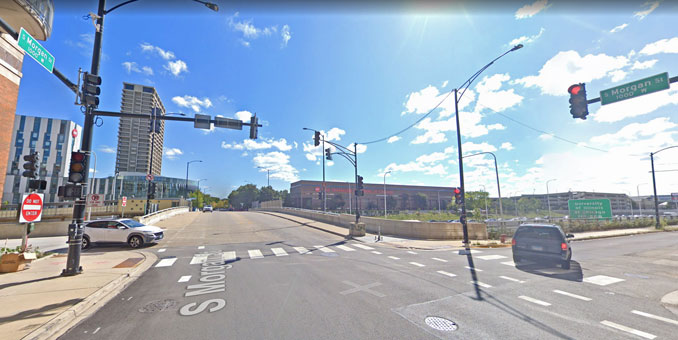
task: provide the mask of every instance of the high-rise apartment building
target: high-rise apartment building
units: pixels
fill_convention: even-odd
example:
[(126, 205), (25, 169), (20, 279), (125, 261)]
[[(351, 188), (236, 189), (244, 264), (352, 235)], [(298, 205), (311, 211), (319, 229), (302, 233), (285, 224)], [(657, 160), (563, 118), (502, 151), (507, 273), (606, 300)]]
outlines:
[[(129, 118), (121, 117), (119, 125), (116, 164), (115, 173), (128, 172), (151, 173), (155, 175), (161, 175), (164, 134), (164, 121), (160, 121), (160, 129), (158, 133), (150, 133), (150, 119), (142, 118)], [(154, 106), (160, 115), (165, 115), (165, 109), (159, 96), (154, 87), (128, 83), (123, 83), (121, 107), (121, 112), (150, 115)]]

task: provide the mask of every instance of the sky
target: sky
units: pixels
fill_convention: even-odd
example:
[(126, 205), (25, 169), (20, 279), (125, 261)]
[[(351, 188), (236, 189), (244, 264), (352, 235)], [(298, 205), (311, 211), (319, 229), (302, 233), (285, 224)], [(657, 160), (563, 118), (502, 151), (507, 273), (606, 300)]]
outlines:
[[(289, 190), (291, 181), (322, 179), (322, 149), (313, 145), (313, 133), (302, 128), (321, 130), (326, 140), (346, 147), (358, 142), (358, 171), (366, 183), (382, 183), (386, 183), (459, 187), (459, 167), (453, 91), (482, 67), (517, 44), (525, 46), (502, 57), (480, 75), (458, 101), (463, 155), (492, 151), (497, 157), (502, 196), (538, 193), (552, 192), (589, 191), (648, 195), (652, 193), (649, 153), (678, 143), (678, 84), (673, 83), (670, 89), (608, 105), (590, 104), (588, 120), (574, 119), (570, 116), (567, 87), (585, 82), (589, 99), (598, 97), (601, 90), (665, 72), (671, 77), (678, 75), (678, 33), (668, 24), (678, 19), (678, 4), (667, 1), (624, 1), (611, 8), (604, 2), (534, 1), (426, 3), (398, 2), (387, 6), (385, 2), (315, 5), (301, 1), (288, 8), (270, 3), (219, 2), (219, 13), (191, 1), (147, 1), (122, 6), (106, 16), (103, 41), (101, 110), (119, 111), (123, 82), (155, 86), (168, 112), (229, 117), (247, 121), (255, 112), (261, 124), (257, 140), (249, 140), (249, 130), (195, 129), (191, 123), (167, 122), (161, 175), (184, 178), (188, 161), (203, 160), (190, 166), (190, 174), (209, 194), (224, 197), (243, 184), (266, 185), (268, 168), (272, 188)], [(87, 14), (96, 11), (96, 1), (56, 1), (52, 36), (42, 44), (56, 57), (55, 67), (75, 82), (78, 68), (90, 69), (94, 27)], [(83, 116), (72, 92), (26, 55), (16, 114), (73, 120), (82, 126)], [(114, 175), (118, 118), (104, 117), (102, 125), (94, 128), (93, 147), (98, 156), (96, 177)], [(487, 190), (493, 198), (497, 196), (494, 162), (489, 154), (464, 158), (465, 190)], [(326, 163), (327, 181), (353, 181), (354, 168), (338, 155)], [(671, 171), (657, 172), (658, 194), (678, 193), (678, 177)], [(678, 147), (655, 155), (655, 170), (678, 169)], [(121, 1), (108, 1), (108, 9)]]

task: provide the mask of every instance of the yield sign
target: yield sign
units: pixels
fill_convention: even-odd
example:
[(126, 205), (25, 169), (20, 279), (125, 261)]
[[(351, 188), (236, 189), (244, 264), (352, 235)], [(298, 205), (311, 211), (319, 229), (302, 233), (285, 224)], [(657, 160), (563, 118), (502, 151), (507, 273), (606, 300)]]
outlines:
[(43, 194), (39, 193), (32, 193), (30, 194), (24, 194), (23, 197), (20, 217), (19, 218), (19, 222), (22, 223), (37, 222), (41, 220), (41, 216), (43, 207)]

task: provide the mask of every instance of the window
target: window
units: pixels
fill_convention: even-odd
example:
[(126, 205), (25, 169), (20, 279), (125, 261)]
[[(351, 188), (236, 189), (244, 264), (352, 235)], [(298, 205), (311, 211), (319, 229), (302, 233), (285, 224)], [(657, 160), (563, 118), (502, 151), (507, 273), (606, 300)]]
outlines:
[(134, 90), (134, 85), (130, 84), (124, 84), (124, 89), (129, 90)]
[(63, 134), (59, 134), (57, 137), (57, 143), (59, 143), (59, 144), (64, 142), (65, 140), (65, 135)]
[(154, 93), (154, 89), (149, 87), (143, 87), (143, 92), (150, 93)]

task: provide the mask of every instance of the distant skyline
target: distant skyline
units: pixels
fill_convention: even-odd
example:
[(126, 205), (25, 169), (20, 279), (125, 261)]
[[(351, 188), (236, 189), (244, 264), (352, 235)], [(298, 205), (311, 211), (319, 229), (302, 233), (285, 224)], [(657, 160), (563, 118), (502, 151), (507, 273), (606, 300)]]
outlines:
[[(332, 11), (332, 6), (305, 8), (302, 2), (288, 9), (220, 3), (218, 14), (196, 3), (172, 1), (169, 11), (148, 12), (162, 2), (130, 3), (106, 17), (103, 42), (101, 110), (119, 111), (123, 81), (155, 87), (168, 112), (230, 117), (248, 121), (255, 112), (260, 119), (259, 140), (248, 140), (248, 130), (194, 129), (191, 123), (166, 122), (162, 176), (184, 178), (187, 161), (201, 159), (190, 167), (191, 179), (207, 178), (204, 187), (209, 194), (225, 197), (235, 188), (246, 183), (266, 185), (268, 168), (272, 187), (289, 190), (290, 181), (322, 179), (321, 148), (313, 146), (312, 133), (301, 128), (322, 130), (327, 139), (345, 146), (385, 138), (383, 142), (358, 146), (359, 173), (370, 183), (382, 183), (385, 170), (387, 183), (456, 187), (459, 183), (454, 102), (447, 95), (489, 61), (519, 43), (525, 47), (507, 55), (486, 70), (466, 92), (459, 104), (464, 155), (485, 151), (495, 152), (499, 166), (502, 195), (544, 193), (549, 179), (549, 192), (584, 191), (625, 193), (635, 197), (638, 184), (641, 195), (652, 195), (649, 153), (678, 143), (678, 84), (667, 90), (603, 106), (591, 103), (587, 120), (574, 120), (569, 113), (567, 87), (584, 81), (590, 100), (602, 90), (663, 72), (678, 76), (678, 34), (666, 24), (678, 20), (678, 3), (655, 1), (624, 1), (610, 13), (604, 3), (594, 2), (588, 14), (570, 3), (526, 0), (485, 6), (461, 2), (438, 7), (409, 3), (381, 8), (377, 2), (367, 10), (354, 3), (343, 11)], [(96, 0), (56, 5), (52, 37), (41, 44), (55, 56), (55, 66), (75, 81), (78, 67), (89, 71), (94, 28), (86, 13), (96, 11)], [(31, 58), (26, 55), (16, 114), (68, 119), (83, 125), (81, 109), (73, 104), (75, 95)], [(94, 128), (93, 149), (98, 153), (97, 178), (114, 174), (118, 119), (104, 117), (102, 126)], [(485, 189), (497, 197), (493, 158), (477, 156), (464, 159), (466, 190)], [(655, 156), (658, 194), (678, 193), (678, 176), (668, 170), (678, 169), (678, 147)], [(326, 178), (331, 181), (353, 181), (353, 167), (339, 156), (326, 163)], [(403, 134), (386, 138), (419, 120), (442, 100), (440, 107)]]

